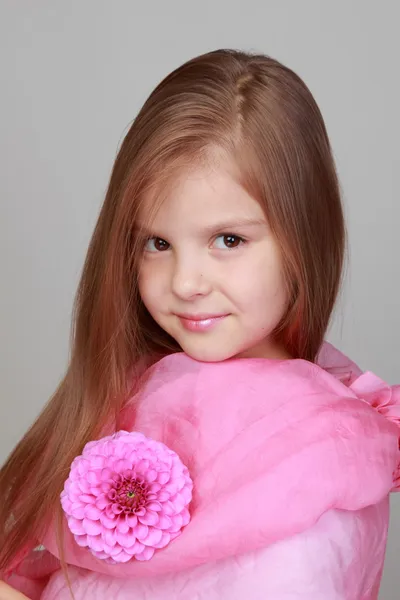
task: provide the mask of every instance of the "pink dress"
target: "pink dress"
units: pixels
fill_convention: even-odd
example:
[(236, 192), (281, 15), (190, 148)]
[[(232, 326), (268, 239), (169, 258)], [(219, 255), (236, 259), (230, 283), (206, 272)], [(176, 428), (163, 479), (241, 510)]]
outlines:
[[(157, 600), (268, 600), (376, 600), (383, 568), (389, 517), (389, 493), (399, 487), (400, 386), (391, 387), (370, 372), (364, 373), (329, 344), (324, 344), (317, 365), (301, 360), (234, 359), (217, 364), (196, 362), (182, 353), (170, 355), (154, 365), (139, 398), (136, 412), (129, 403), (122, 414), (123, 429), (137, 431), (162, 442), (175, 451), (189, 470), (194, 483), (191, 520), (178, 537), (148, 561), (111, 565), (94, 557), (88, 550), (77, 545), (70, 531), (65, 528), (65, 553), (75, 600)], [(14, 569), (8, 582), (35, 600), (70, 600), (69, 590), (59, 566), (53, 526), (49, 523), (48, 532), (40, 542), (45, 549), (30, 552)]]

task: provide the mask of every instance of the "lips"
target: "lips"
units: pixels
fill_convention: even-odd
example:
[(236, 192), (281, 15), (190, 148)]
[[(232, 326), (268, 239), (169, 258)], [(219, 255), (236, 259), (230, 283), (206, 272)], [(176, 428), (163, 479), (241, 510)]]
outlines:
[(207, 331), (215, 327), (229, 315), (227, 314), (208, 314), (204, 313), (202, 314), (193, 315), (185, 314), (177, 314), (177, 318), (178, 317), (183, 327), (188, 330), (194, 332), (200, 332)]
[(227, 316), (228, 313), (201, 313), (194, 315), (196, 314), (182, 313), (177, 313), (177, 317), (193, 321), (201, 321), (209, 319), (221, 318)]

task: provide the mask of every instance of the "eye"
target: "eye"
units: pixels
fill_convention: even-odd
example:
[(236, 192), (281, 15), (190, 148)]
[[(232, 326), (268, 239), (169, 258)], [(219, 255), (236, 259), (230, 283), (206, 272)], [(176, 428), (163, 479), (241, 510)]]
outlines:
[(245, 239), (239, 236), (232, 234), (222, 234), (216, 238), (215, 242), (217, 249), (234, 249), (247, 242)]
[(146, 240), (144, 248), (146, 252), (162, 252), (169, 249), (170, 245), (166, 241), (161, 238), (157, 237), (153, 237)]

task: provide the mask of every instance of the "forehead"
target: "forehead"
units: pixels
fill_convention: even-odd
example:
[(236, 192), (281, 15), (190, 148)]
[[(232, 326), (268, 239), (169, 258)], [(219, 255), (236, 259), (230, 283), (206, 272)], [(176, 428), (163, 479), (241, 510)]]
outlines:
[(139, 214), (139, 222), (149, 225), (165, 227), (178, 224), (208, 225), (214, 221), (233, 219), (262, 219), (264, 215), (261, 205), (242, 187), (237, 169), (230, 163), (217, 161), (210, 164), (197, 165), (185, 169), (176, 174), (163, 189), (156, 190), (144, 198)]

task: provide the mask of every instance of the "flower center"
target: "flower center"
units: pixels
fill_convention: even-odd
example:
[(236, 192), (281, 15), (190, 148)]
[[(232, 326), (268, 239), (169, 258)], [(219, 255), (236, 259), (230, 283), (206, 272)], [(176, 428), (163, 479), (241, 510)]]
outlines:
[(115, 499), (125, 513), (134, 513), (145, 505), (147, 496), (147, 485), (131, 478), (123, 478), (120, 486), (118, 490), (116, 490), (116, 497)]

